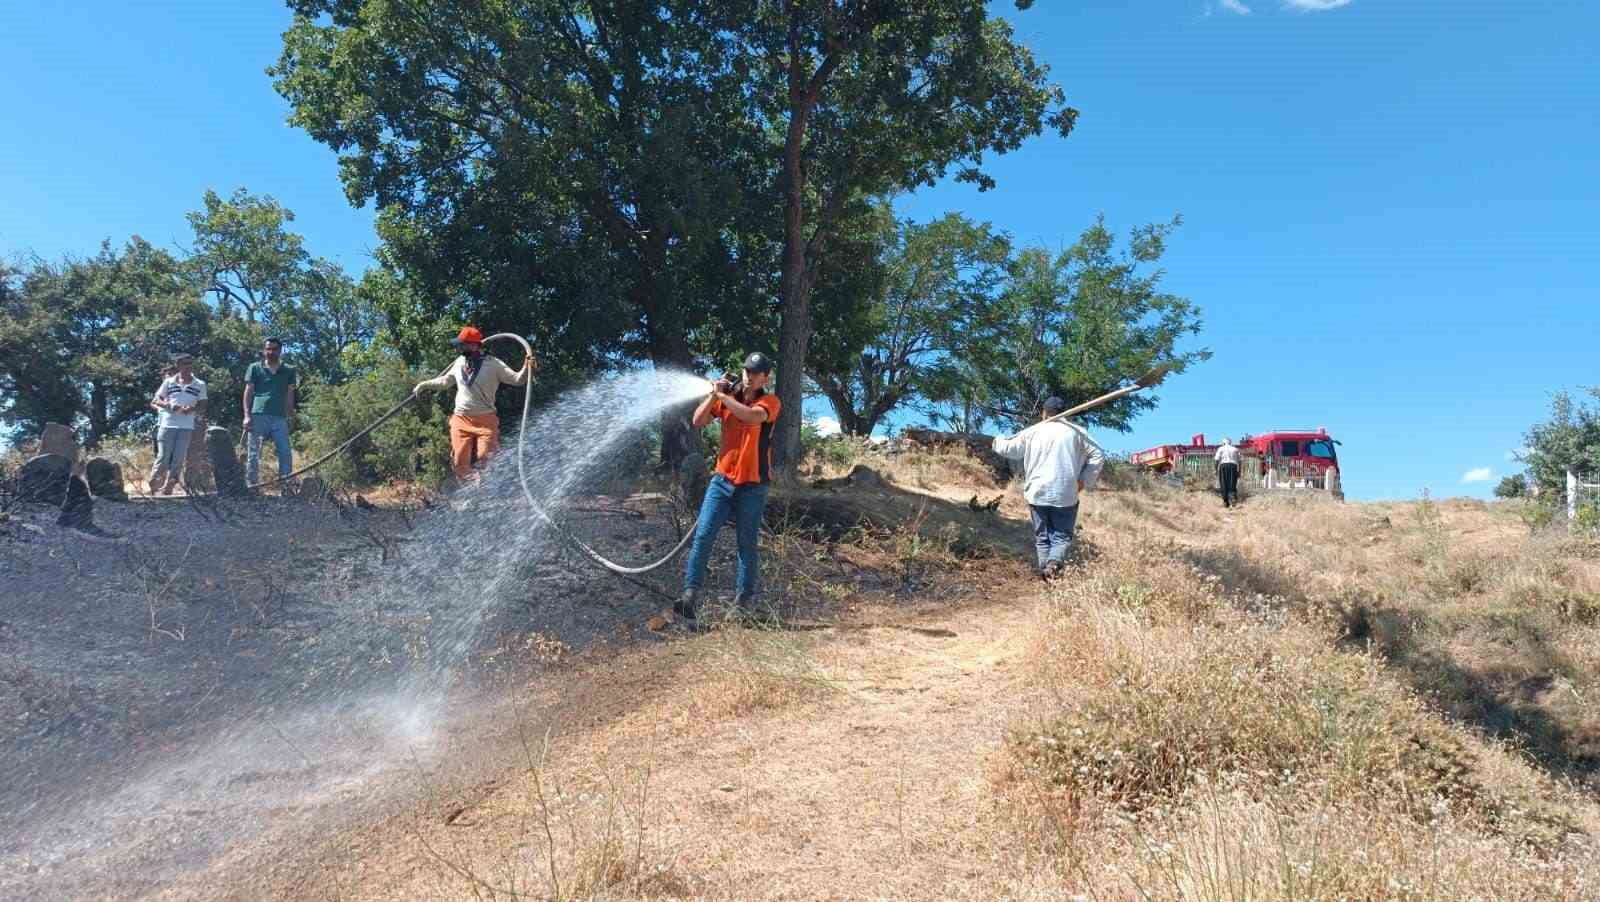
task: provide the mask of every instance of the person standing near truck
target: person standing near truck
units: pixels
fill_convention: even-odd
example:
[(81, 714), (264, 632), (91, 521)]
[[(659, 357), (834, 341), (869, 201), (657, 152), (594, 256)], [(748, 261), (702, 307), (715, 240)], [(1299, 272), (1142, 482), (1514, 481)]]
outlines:
[(1225, 508), (1230, 508), (1237, 497), (1237, 492), (1239, 469), (1239, 450), (1232, 442), (1231, 437), (1225, 437), (1214, 455), (1220, 488)]

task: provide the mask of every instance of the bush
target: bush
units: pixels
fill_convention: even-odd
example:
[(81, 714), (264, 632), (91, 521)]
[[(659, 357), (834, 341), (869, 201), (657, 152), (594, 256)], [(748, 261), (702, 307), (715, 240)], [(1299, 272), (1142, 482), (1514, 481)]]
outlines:
[(1504, 477), (1496, 487), (1493, 493), (1496, 497), (1509, 499), (1525, 497), (1528, 493), (1526, 478), (1520, 475)]
[[(449, 445), (447, 417), (431, 395), (414, 403), (322, 467), (321, 475), (334, 485), (366, 484), (390, 480), (416, 481), (435, 486), (442, 483), (448, 472)], [(408, 394), (422, 376), (392, 357), (380, 362), (374, 370), (338, 386), (319, 385), (311, 392), (305, 409), (307, 424), (305, 434), (313, 457), (324, 454), (366, 427)]]
[(1579, 534), (1590, 535), (1600, 535), (1600, 504), (1591, 502), (1578, 507), (1573, 523), (1573, 530)]
[(818, 431), (814, 424), (807, 422), (802, 425), (801, 442), (803, 457), (814, 463), (835, 467), (846, 467), (859, 457), (863, 450), (863, 441), (842, 434), (824, 435)]

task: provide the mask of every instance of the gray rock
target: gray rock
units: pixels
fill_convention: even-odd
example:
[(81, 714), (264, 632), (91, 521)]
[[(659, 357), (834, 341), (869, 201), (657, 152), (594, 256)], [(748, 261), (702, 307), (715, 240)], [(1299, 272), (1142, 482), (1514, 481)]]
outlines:
[[(216, 490), (209, 450), (209, 430), (196, 429), (191, 438), (187, 452), (183, 474), (186, 489), (197, 492), (207, 492)], [(226, 440), (231, 442), (231, 436)]]
[(232, 437), (228, 430), (220, 426), (212, 426), (206, 430), (206, 445), (212, 476), (217, 492), (225, 496), (237, 496), (249, 494), (249, 490), (244, 477), (243, 467), (234, 448)]
[(94, 457), (86, 463), (85, 474), (90, 490), (96, 498), (113, 501), (124, 502), (128, 500), (125, 489), (121, 467), (112, 461), (102, 457)]
[(79, 450), (74, 432), (67, 426), (56, 423), (47, 423), (44, 427), (40, 441), (39, 455), (55, 454), (65, 458), (70, 462), (75, 461)]
[(59, 506), (65, 499), (68, 479), (72, 468), (72, 459), (58, 454), (41, 454), (29, 459), (24, 465), (18, 477), (18, 493), (22, 500)]

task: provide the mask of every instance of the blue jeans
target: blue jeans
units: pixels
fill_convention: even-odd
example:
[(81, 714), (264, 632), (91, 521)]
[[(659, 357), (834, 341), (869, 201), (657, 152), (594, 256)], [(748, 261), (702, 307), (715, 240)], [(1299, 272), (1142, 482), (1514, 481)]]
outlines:
[(269, 437), (273, 440), (278, 462), (279, 478), (287, 477), (292, 470), (292, 454), (286, 417), (267, 414), (253, 414), (247, 444), (246, 467), (246, 482), (252, 484), (258, 483), (260, 451), (263, 440)]
[(735, 523), (738, 551), (736, 578), (736, 597), (747, 600), (753, 599), (759, 587), (758, 535), (769, 487), (764, 484), (750, 484), (737, 486), (719, 473), (711, 479), (705, 494), (686, 566), (685, 584), (687, 588), (699, 589), (703, 583), (712, 546), (721, 527), (731, 518)]
[(1030, 505), (1030, 513), (1034, 529), (1038, 566), (1042, 570), (1049, 561), (1054, 560), (1064, 563), (1071, 547), (1079, 505), (1075, 504), (1068, 508)]

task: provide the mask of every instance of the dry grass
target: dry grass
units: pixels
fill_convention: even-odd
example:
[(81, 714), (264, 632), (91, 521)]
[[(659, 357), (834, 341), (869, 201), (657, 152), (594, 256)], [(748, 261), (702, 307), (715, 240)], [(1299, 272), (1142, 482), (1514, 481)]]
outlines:
[(1584, 744), (1597, 722), (1586, 693), (1600, 672), (1586, 599), (1595, 598), (1594, 572), (1564, 538), (1526, 535), (1504, 510), (1465, 501), (1343, 507), (1304, 497), (1261, 498), (1225, 522), (1210, 500), (1151, 485), (1104, 501), (1099, 518), (1122, 534), (1105, 557), (1065, 581), (1043, 607), (1030, 659), (1045, 693), (1014, 728), (994, 782), (1022, 837), (1063, 889), (1087, 897), (1181, 899), (1585, 899), (1600, 893), (1594, 841), (1600, 834), (1600, 811), (1578, 781), (1594, 780)]
[(685, 707), (696, 716), (714, 719), (736, 718), (821, 698), (842, 688), (813, 656), (812, 640), (807, 634), (780, 630), (755, 630), (726, 626), (692, 645), (690, 652), (694, 677), (683, 699)]
[[(1320, 497), (1260, 495), (1226, 516), (1215, 498), (1123, 472), (1090, 497), (1080, 522), (1092, 554), (1048, 590), (1018, 578), (1028, 539), (1013, 489), (997, 515), (968, 509), (966, 498), (993, 488), (961, 454), (883, 456), (865, 449), (819, 463), (815, 475), (837, 480), (865, 461), (887, 478), (881, 483), (793, 486), (778, 494), (763, 542), (769, 586), (790, 604), (807, 604), (813, 631), (756, 631), (729, 626), (662, 647), (672, 672), (629, 685), (628, 713), (557, 750), (531, 743), (527, 766), (483, 810), (507, 821), (458, 851), (434, 844), (441, 896), (571, 898), (957, 898), (1244, 900), (1600, 899), (1600, 808), (1594, 797), (1600, 690), (1600, 558), (1587, 543), (1528, 530), (1512, 507), (1455, 501), (1340, 506)], [(943, 604), (975, 586), (987, 589), (988, 608)]]

